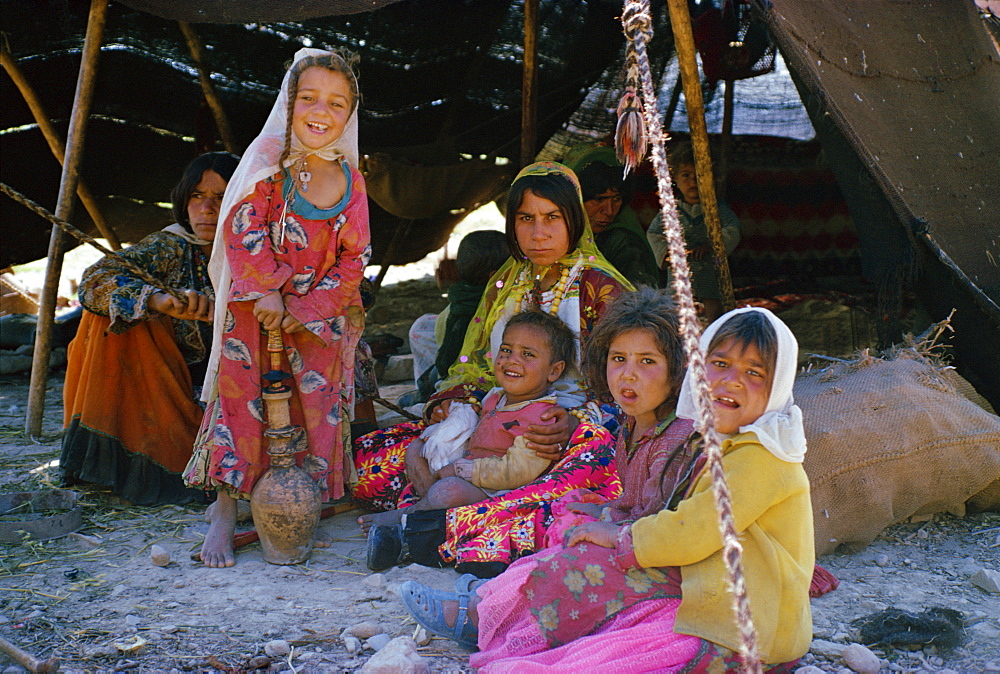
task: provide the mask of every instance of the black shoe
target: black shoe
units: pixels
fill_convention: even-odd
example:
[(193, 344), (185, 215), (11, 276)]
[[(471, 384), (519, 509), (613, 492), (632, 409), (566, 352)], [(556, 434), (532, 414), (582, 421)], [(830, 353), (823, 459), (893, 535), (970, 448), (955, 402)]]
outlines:
[(368, 533), (366, 563), (368, 568), (373, 571), (380, 571), (396, 565), (402, 561), (403, 550), (402, 527), (395, 525), (373, 525)]

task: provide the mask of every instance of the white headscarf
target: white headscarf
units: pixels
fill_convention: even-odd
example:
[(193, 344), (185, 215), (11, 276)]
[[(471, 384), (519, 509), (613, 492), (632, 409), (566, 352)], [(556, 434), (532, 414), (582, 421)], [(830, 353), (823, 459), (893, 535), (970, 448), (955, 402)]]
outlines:
[[(208, 269), (217, 297), (213, 327), (213, 338), (203, 391), (203, 400), (208, 401), (213, 393), (217, 374), (229, 290), (231, 285), (231, 271), (227, 260), (224, 239), (224, 227), (228, 226), (230, 214), (236, 206), (252, 194), (257, 183), (277, 173), (283, 168), (294, 165), (305, 155), (314, 155), (330, 161), (343, 157), (351, 166), (358, 168), (358, 107), (357, 103), (340, 136), (329, 144), (317, 150), (307, 151), (293, 131), (291, 135), (291, 151), (281, 167), (279, 162), (284, 146), (288, 124), (288, 103), (290, 74), (295, 65), (304, 58), (330, 56), (330, 51), (303, 47), (295, 55), (292, 64), (284, 76), (280, 91), (261, 132), (248, 147), (227, 186), (220, 209), (220, 222), (216, 232), (212, 255)], [(358, 85), (354, 79), (355, 91)]]
[[(712, 323), (701, 336), (700, 347), (706, 355), (713, 338), (723, 324), (736, 315), (749, 312), (759, 312), (767, 318), (777, 335), (777, 352), (769, 400), (764, 413), (753, 423), (739, 428), (740, 432), (752, 432), (756, 434), (760, 443), (776, 457), (787, 462), (802, 463), (806, 449), (806, 442), (801, 409), (793, 403), (793, 386), (797, 369), (798, 349), (797, 341), (788, 326), (766, 308), (745, 307), (730, 311)], [(679, 396), (676, 416), (697, 420), (699, 416), (692, 390), (691, 374), (690, 369), (684, 379)]]

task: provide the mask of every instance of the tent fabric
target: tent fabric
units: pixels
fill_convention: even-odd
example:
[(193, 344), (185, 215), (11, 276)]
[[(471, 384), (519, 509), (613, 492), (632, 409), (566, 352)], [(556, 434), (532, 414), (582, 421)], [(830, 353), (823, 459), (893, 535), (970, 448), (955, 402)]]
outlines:
[(369, 12), (400, 0), (184, 0), (120, 0), (126, 5), (134, 9), (168, 19), (193, 23), (213, 23), (222, 24), (252, 22), (293, 21), (336, 15), (345, 15)]
[(834, 0), (757, 0), (790, 68), (822, 104), (869, 174), (874, 189), (882, 191), (910, 239), (924, 243), (931, 253), (949, 265), (992, 317), (1000, 316), (1000, 215), (995, 195), (1000, 193), (1000, 175), (996, 161), (1000, 149), (1000, 57), (972, 2), (872, 0), (845, 3)]

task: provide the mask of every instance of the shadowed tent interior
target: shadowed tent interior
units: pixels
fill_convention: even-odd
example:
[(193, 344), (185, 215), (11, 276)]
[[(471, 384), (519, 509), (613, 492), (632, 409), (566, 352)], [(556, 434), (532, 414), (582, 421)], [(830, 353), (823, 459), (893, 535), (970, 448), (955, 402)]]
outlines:
[[(861, 288), (883, 345), (897, 338), (905, 325), (899, 318), (916, 303), (935, 321), (957, 306), (955, 351), (961, 370), (995, 406), (1000, 400), (1000, 348), (993, 337), (1000, 328), (1000, 213), (997, 204), (1000, 146), (1000, 64), (990, 16), (979, 16), (972, 2), (859, 0), (845, 4), (826, 0), (757, 0), (753, 35), (740, 35), (750, 45), (762, 35), (778, 47), (777, 73), (735, 82), (734, 135), (724, 164), (726, 198), (743, 221), (743, 241), (730, 260), (736, 283), (778, 283), (764, 293), (832, 278), (827, 288), (851, 291)], [(181, 167), (199, 152), (220, 147), (219, 135), (198, 83), (198, 73), (177, 21), (191, 22), (207, 51), (206, 62), (240, 150), (255, 136), (273, 100), (286, 62), (300, 45), (350, 48), (361, 55), (362, 106), (360, 140), (371, 184), (385, 184), (382, 197), (372, 194), (373, 263), (407, 264), (438, 248), (470, 209), (502, 196), (516, 166), (521, 131), (524, 1), (491, 0), (318, 0), (128, 0), (113, 3), (108, 14), (81, 174), (120, 237), (128, 242), (169, 223), (169, 212), (162, 207)], [(613, 134), (624, 60), (620, 3), (601, 0), (540, 0), (538, 16), (538, 157), (558, 159), (572, 143)], [(90, 3), (81, 0), (4, 4), (5, 42), (59, 130), (66, 134)], [(9, 77), (0, 78), (0, 179), (49, 208), (56, 200), (60, 170)], [(5, 198), (0, 200), (0, 267), (45, 256), (49, 225)], [(654, 1), (653, 74), (660, 79), (660, 108), (675, 136), (687, 133), (684, 98), (671, 105), (677, 69), (666, 9)], [(690, 5), (703, 63), (713, 62), (711, 1)], [(721, 132), (724, 84), (704, 82), (709, 132)], [(648, 186), (633, 205), (646, 220), (658, 208)], [(93, 232), (85, 210), (78, 206), (71, 221)]]

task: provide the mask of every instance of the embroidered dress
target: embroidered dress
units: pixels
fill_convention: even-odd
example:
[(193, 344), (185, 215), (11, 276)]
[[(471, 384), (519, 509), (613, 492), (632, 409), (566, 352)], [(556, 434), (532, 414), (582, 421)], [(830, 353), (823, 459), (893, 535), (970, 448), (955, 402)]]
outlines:
[[(78, 480), (110, 486), (116, 494), (137, 505), (187, 502), (198, 495), (185, 487), (180, 474), (191, 455), (190, 449), (203, 414), (195, 398), (194, 385), (201, 384), (198, 369), (205, 359), (212, 328), (205, 322), (176, 320), (149, 310), (148, 299), (157, 289), (134, 277), (111, 256), (89, 267), (82, 276), (79, 294), (85, 310), (76, 336), (70, 345), (63, 397), (65, 430), (59, 467), (68, 483)], [(214, 298), (202, 249), (169, 230), (154, 233), (120, 253), (171, 287), (192, 289)]]
[(610, 433), (602, 427), (585, 422), (579, 425), (563, 458), (550, 470), (529, 484), (475, 504), (448, 509), (446, 515), (445, 541), (438, 549), (442, 560), (447, 564), (488, 563), (508, 564), (518, 558), (540, 549), (545, 530), (552, 520), (551, 503), (561, 496), (574, 490), (587, 489), (608, 500), (618, 497), (622, 488), (615, 469), (613, 443)]
[(585, 522), (594, 521), (594, 517), (569, 511), (568, 505), (572, 503), (592, 503), (606, 506), (608, 520), (615, 522), (632, 521), (661, 510), (683, 487), (689, 479), (696, 453), (696, 445), (687, 442), (693, 431), (693, 422), (689, 419), (678, 418), (673, 413), (642, 435), (633, 445), (630, 441), (635, 423), (633, 418), (627, 417), (619, 432), (615, 450), (617, 473), (622, 485), (621, 496), (609, 501), (593, 492), (582, 490), (569, 492), (552, 505), (552, 522), (547, 528), (541, 548), (561, 544), (568, 530)]
[(345, 465), (344, 438), (349, 436), (349, 411), (353, 405), (353, 372), (358, 331), (351, 329), (346, 315), (349, 307), (362, 305), (358, 288), (370, 254), (367, 201), (363, 178), (357, 170), (342, 161), (348, 188), (341, 202), (329, 209), (317, 209), (300, 194), (289, 204), (291, 180), (285, 175), (259, 182), (253, 194), (235, 206), (223, 229), (232, 278), (222, 336), (216, 397), (209, 402), (186, 478), (192, 484), (227, 487), (233, 494), (247, 496), (269, 465), (266, 449), (264, 408), (261, 396), (261, 375), (270, 369), (266, 350), (267, 336), (253, 312), (254, 301), (279, 289), (287, 311), (301, 322), (306, 330), (284, 334), (283, 368), (293, 375), (291, 421), (306, 432), (298, 437), (298, 462), (320, 485), (324, 500), (340, 498), (344, 494)]

